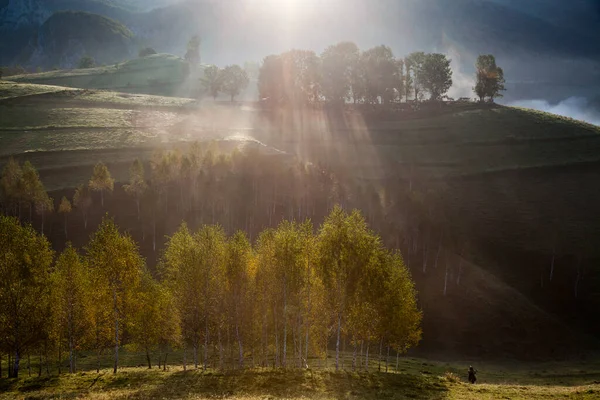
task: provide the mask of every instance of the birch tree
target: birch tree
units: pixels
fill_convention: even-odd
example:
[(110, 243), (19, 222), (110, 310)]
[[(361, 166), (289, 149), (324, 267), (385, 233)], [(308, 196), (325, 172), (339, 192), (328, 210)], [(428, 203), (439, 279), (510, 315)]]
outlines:
[(0, 336), (5, 350), (14, 356), (11, 377), (18, 378), (21, 360), (24, 354), (36, 347), (44, 336), (49, 314), (50, 276), (53, 253), (49, 243), (45, 237), (36, 233), (31, 226), (23, 227), (16, 218), (0, 216), (0, 249), (2, 249), (0, 259), (0, 322)]
[(69, 372), (73, 374), (76, 370), (76, 354), (78, 350), (83, 350), (93, 337), (93, 324), (90, 304), (93, 300), (90, 295), (90, 283), (87, 268), (75, 249), (68, 242), (67, 247), (59, 257), (52, 275), (52, 303), (54, 318), (60, 339), (59, 346), (66, 346), (69, 354)]
[(390, 253), (386, 251), (382, 256), (382, 262), (385, 267), (382, 279), (383, 285), (381, 300), (379, 304), (380, 312), (384, 317), (382, 331), (386, 339), (397, 353), (401, 353), (418, 344), (422, 335), (421, 323), (422, 319), (422, 313), (417, 306), (417, 293), (410, 273), (399, 254)]
[(54, 204), (53, 199), (48, 196), (47, 192), (43, 191), (39, 193), (38, 192), (38, 196), (35, 201), (35, 209), (37, 214), (41, 216), (42, 220), (41, 225), (41, 233), (44, 234), (45, 219), (46, 215), (54, 211)]
[[(136, 348), (144, 352), (146, 357), (148, 368), (152, 369), (151, 353), (160, 348), (161, 345), (175, 344), (178, 340), (178, 316), (172, 306), (172, 298), (169, 291), (153, 278), (149, 272), (145, 271), (142, 276), (140, 284), (135, 292), (135, 301), (132, 305), (132, 319), (131, 317), (128, 331), (130, 332)], [(159, 369), (160, 367), (160, 357), (159, 359)]]
[(112, 219), (105, 218), (96, 232), (92, 237), (87, 249), (87, 262), (97, 277), (97, 283), (100, 290), (108, 294), (111, 299), (113, 331), (114, 339), (114, 358), (113, 373), (117, 373), (118, 367), (119, 347), (122, 340), (122, 328), (129, 317), (127, 312), (132, 300), (131, 296), (140, 280), (144, 266), (144, 262), (139, 253), (137, 246), (131, 237), (120, 233)]
[(32, 211), (37, 198), (39, 198), (41, 193), (46, 191), (45, 190), (40, 180), (38, 172), (34, 166), (28, 161), (23, 164), (21, 181), (19, 185), (19, 192), (21, 199), (29, 208), (29, 221), (32, 222)]
[(112, 192), (114, 188), (114, 180), (111, 175), (106, 165), (100, 162), (95, 165), (92, 176), (89, 182), (89, 188), (93, 191), (100, 192), (101, 198), (101, 206), (104, 207), (104, 192)]
[(239, 367), (242, 368), (244, 364), (244, 336), (246, 333), (245, 329), (248, 325), (247, 318), (251, 300), (248, 296), (250, 292), (250, 282), (249, 265), (252, 255), (252, 248), (244, 232), (238, 231), (229, 240), (227, 244), (226, 279), (228, 309), (232, 322), (238, 347), (239, 356), (238, 361)]
[[(293, 325), (297, 325), (298, 315), (300, 308), (300, 294), (304, 281), (304, 274), (306, 271), (302, 263), (303, 252), (305, 248), (302, 241), (302, 234), (299, 226), (295, 223), (284, 221), (279, 226), (275, 233), (275, 264), (277, 267), (275, 271), (275, 275), (278, 282), (278, 289), (281, 293), (280, 297), (283, 303), (283, 312), (282, 316), (283, 326), (283, 336), (282, 365), (286, 368), (287, 360), (288, 326)], [(290, 311), (295, 309), (295, 313)], [(300, 327), (295, 326), (296, 330)]]
[[(11, 157), (3, 168), (0, 180), (0, 188), (5, 209), (20, 217), (20, 199), (21, 195), (20, 184), (21, 186), (23, 172), (21, 167), (15, 159)], [(17, 213), (17, 208), (19, 209)]]
[(138, 220), (140, 219), (140, 206), (141, 200), (148, 189), (148, 186), (145, 181), (145, 173), (143, 163), (138, 159), (136, 159), (130, 168), (130, 181), (128, 185), (124, 185), (124, 189), (127, 194), (133, 197), (136, 203)]
[(203, 275), (200, 267), (201, 255), (198, 246), (186, 224), (182, 224), (176, 233), (169, 238), (162, 261), (159, 267), (159, 271), (167, 286), (172, 291), (177, 309), (181, 319), (181, 327), (184, 355), (184, 369), (186, 369), (187, 359), (187, 349), (190, 344), (195, 349), (194, 358), (196, 369), (197, 365), (197, 351), (203, 332), (204, 307), (205, 303), (201, 295), (204, 286), (202, 281)]
[(337, 205), (321, 226), (318, 237), (319, 245), (319, 266), (328, 296), (329, 305), (335, 313), (336, 339), (336, 370), (339, 369), (339, 359), (342, 329), (350, 307), (352, 299), (356, 290), (358, 280), (363, 274), (373, 252), (377, 247), (377, 241), (373, 234), (368, 230), (363, 217), (356, 211), (349, 215)]
[(210, 225), (204, 225), (194, 237), (201, 255), (200, 268), (200, 278), (202, 286), (202, 298), (204, 302), (203, 306), (204, 312), (203, 318), (204, 330), (204, 349), (203, 366), (206, 371), (207, 367), (208, 350), (211, 328), (216, 330), (220, 341), (223, 315), (219, 315), (219, 311), (222, 310), (221, 302), (225, 300), (225, 292), (224, 288), (226, 253), (226, 238), (225, 233), (220, 226)]
[(90, 190), (87, 185), (80, 185), (76, 190), (73, 199), (73, 203), (74, 207), (78, 210), (81, 215), (83, 219), (84, 224), (84, 228), (87, 229), (88, 217), (89, 210), (92, 204), (92, 200)]
[(59, 213), (63, 215), (63, 219), (65, 238), (67, 238), (67, 228), (68, 216), (71, 212), (72, 210), (72, 206), (70, 201), (64, 196), (63, 196), (60, 203), (58, 210)]
[(261, 350), (264, 366), (268, 365), (268, 360), (271, 347), (269, 338), (273, 339), (274, 345), (272, 346), (273, 360), (274, 365), (279, 365), (279, 353), (278, 320), (277, 320), (279, 300), (275, 294), (275, 284), (276, 286), (275, 273), (276, 264), (275, 257), (275, 230), (271, 229), (265, 229), (260, 234), (257, 241), (256, 250), (257, 267), (254, 276), (255, 298), (256, 302), (255, 306), (258, 311), (260, 317), (255, 321), (260, 324), (261, 344)]

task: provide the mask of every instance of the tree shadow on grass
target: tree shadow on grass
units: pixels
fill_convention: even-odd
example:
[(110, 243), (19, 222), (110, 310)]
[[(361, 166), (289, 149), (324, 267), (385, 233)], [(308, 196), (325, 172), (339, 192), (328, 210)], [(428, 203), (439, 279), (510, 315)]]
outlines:
[(349, 372), (316, 372), (301, 370), (251, 370), (222, 373), (203, 373), (199, 371), (178, 372), (167, 376), (155, 386), (146, 390), (142, 389), (132, 397), (137, 398), (179, 398), (191, 396), (221, 398), (244, 396), (266, 398), (302, 398), (363, 399), (445, 399), (448, 395), (448, 389), (443, 381), (436, 377), (389, 373), (379, 373), (361, 374)]
[(18, 379), (0, 379), (0, 393), (9, 392), (15, 392), (26, 393), (38, 391), (49, 386), (55, 385), (58, 380), (57, 376), (51, 375), (53, 376), (33, 377), (29, 377)]

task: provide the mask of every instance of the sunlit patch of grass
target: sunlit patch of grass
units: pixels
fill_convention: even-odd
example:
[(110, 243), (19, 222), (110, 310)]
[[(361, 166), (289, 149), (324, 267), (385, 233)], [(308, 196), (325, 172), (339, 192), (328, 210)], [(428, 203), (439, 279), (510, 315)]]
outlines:
[(66, 88), (59, 86), (42, 85), (22, 83), (17, 83), (9, 81), (0, 80), (0, 100), (40, 94), (63, 92)]
[[(372, 362), (369, 371), (334, 370), (314, 368), (309, 370), (264, 368), (241, 370), (234, 369), (201, 371), (190, 367), (184, 372), (181, 365), (170, 365), (167, 371), (137, 367), (124, 367), (115, 375), (108, 367), (111, 358), (107, 355), (102, 358), (103, 368), (98, 375), (94, 370), (56, 376), (54, 369), (48, 377), (44, 371), (41, 378), (25, 376), (26, 370), (21, 371), (23, 377), (18, 380), (0, 379), (0, 399), (53, 399), (57, 398), (116, 399), (204, 399), (227, 398), (236, 400), (273, 399), (432, 399), (542, 399), (555, 398), (578, 399), (596, 399), (600, 393), (600, 364), (592, 362), (525, 364), (512, 363), (490, 364), (477, 364), (479, 383), (475, 385), (465, 383), (467, 363), (450, 363), (403, 357), (399, 363), (399, 372), (391, 362), (388, 373), (378, 371), (378, 360)], [(123, 353), (123, 362), (128, 365), (143, 365), (143, 355)], [(175, 354), (172, 359), (179, 360), (182, 354)], [(85, 364), (91, 366), (95, 361), (90, 359)], [(351, 353), (344, 358), (350, 359)]]
[(89, 127), (112, 128), (119, 128), (130, 127), (134, 111), (130, 110), (118, 110), (99, 108), (92, 109), (82, 108), (37, 108), (33, 109), (29, 107), (11, 107), (9, 108), (0, 106), (0, 115), (2, 118), (2, 130), (36, 130), (66, 128), (84, 128)]
[(37, 74), (29, 74), (9, 77), (12, 81), (53, 85), (58, 85), (89, 89), (108, 89), (123, 92), (141, 92), (162, 95), (173, 95), (186, 79), (185, 61), (177, 56), (166, 54), (158, 54), (148, 57), (133, 59), (123, 63), (87, 69), (64, 70), (44, 72)]
[(77, 97), (77, 101), (95, 103), (122, 105), (137, 107), (149, 107), (153, 108), (166, 107), (184, 107), (193, 106), (197, 104), (195, 100), (186, 98), (168, 97), (139, 94), (130, 94), (107, 91), (88, 91)]

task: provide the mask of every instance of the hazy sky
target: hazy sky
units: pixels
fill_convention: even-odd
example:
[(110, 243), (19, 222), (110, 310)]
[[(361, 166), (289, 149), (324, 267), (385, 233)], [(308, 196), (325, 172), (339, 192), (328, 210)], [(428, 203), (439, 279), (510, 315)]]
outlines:
[[(508, 90), (504, 101), (543, 100), (553, 106), (572, 98), (582, 99), (589, 104), (600, 104), (600, 69), (600, 0), (185, 0), (184, 4), (142, 15), (127, 26), (142, 37), (159, 27), (149, 43), (159, 51), (183, 55), (187, 40), (193, 32), (200, 34), (203, 40), (202, 51), (204, 62), (220, 65), (262, 60), (265, 56), (295, 48), (309, 49), (320, 53), (329, 45), (341, 41), (354, 41), (363, 49), (382, 44), (390, 46), (398, 58), (416, 50), (444, 52), (453, 59), (454, 83), (451, 96), (471, 96), (475, 60), (479, 54), (493, 53), (505, 71)], [(21, 0), (23, 4), (51, 4), (60, 0)], [(177, 0), (151, 0), (154, 5), (167, 5)], [(113, 0), (140, 3), (146, 0)], [(84, 4), (71, 1), (70, 6)], [(10, 0), (10, 4), (16, 4), (20, 0)]]
[(293, 48), (305, 48), (321, 52), (327, 45), (344, 40), (353, 40), (362, 48), (383, 44), (389, 45), (399, 57), (415, 50), (437, 51), (449, 54), (454, 62), (456, 95), (470, 90), (474, 61), (479, 53), (493, 53), (504, 68), (511, 89), (508, 99), (521, 99), (539, 96), (550, 101), (558, 101), (574, 96), (590, 97), (600, 92), (600, 0), (306, 0), (221, 0), (214, 9), (205, 26), (205, 49), (209, 58), (220, 64), (262, 59), (265, 55)]

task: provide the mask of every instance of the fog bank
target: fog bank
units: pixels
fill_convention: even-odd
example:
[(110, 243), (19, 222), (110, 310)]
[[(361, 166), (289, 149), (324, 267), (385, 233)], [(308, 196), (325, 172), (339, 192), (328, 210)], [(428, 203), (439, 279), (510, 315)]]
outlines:
[(600, 110), (593, 107), (587, 99), (582, 97), (570, 97), (556, 104), (552, 104), (545, 100), (536, 99), (532, 100), (520, 100), (511, 102), (507, 105), (533, 109), (567, 117), (594, 124), (600, 126)]

